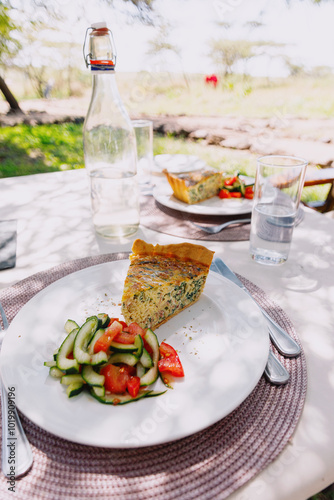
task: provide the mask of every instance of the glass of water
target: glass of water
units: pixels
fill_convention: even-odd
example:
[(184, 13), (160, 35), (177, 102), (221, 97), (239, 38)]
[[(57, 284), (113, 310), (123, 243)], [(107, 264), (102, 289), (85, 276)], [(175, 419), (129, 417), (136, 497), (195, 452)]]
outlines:
[(139, 184), (149, 183), (153, 164), (153, 122), (149, 120), (132, 120), (132, 126), (133, 126), (136, 138), (137, 150), (137, 157), (138, 161), (137, 166), (137, 171)]
[(257, 161), (257, 166), (252, 215), (250, 242), (250, 254), (256, 262), (268, 265), (276, 265), (284, 263), (288, 257), (297, 213), (303, 188), (306, 169), (308, 163), (305, 159), (289, 156), (269, 155), (260, 157)]

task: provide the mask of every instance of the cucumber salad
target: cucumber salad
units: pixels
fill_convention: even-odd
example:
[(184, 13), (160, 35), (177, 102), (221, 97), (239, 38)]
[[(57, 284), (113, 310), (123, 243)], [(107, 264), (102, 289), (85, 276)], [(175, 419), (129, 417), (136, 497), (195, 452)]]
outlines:
[(168, 376), (183, 377), (184, 373), (182, 365), (178, 355), (174, 348), (165, 342), (159, 343), (156, 334), (150, 329), (143, 329), (136, 323), (127, 324), (117, 318), (111, 318), (104, 313), (89, 317), (80, 327), (75, 321), (68, 319), (64, 327), (67, 336), (54, 354), (52, 361), (45, 361), (44, 365), (49, 368), (50, 376), (59, 380), (66, 388), (67, 396), (71, 398), (79, 394), (84, 390), (88, 390), (93, 397), (101, 403), (115, 405), (129, 403), (143, 398), (157, 396), (165, 393), (167, 389), (163, 391), (156, 391), (149, 388), (160, 376), (166, 387), (170, 387)]

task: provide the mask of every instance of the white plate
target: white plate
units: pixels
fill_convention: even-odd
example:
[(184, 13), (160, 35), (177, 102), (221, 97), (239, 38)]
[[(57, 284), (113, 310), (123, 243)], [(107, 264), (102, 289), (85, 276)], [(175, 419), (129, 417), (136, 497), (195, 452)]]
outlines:
[(128, 261), (117, 261), (91, 267), (67, 276), (50, 285), (35, 296), (23, 307), (14, 319), (4, 340), (1, 352), (1, 371), (5, 387), (15, 387), (17, 407), (34, 423), (55, 435), (77, 443), (105, 447), (125, 448), (160, 444), (184, 437), (201, 430), (223, 418), (238, 406), (251, 392), (261, 377), (267, 361), (269, 343), (266, 324), (261, 314), (250, 298), (237, 286), (213, 272), (209, 273), (204, 292), (199, 301), (156, 330), (159, 341), (165, 340), (178, 350), (186, 376), (174, 383), (174, 388), (161, 396), (142, 400), (122, 406), (110, 406), (99, 403), (87, 393), (68, 399), (59, 381), (51, 378), (43, 364), (44, 360), (50, 360), (55, 349), (64, 337), (63, 326), (68, 317), (82, 323), (87, 316), (105, 311), (112, 315), (120, 316), (120, 303), (124, 280), (128, 267)]
[(153, 194), (154, 198), (161, 204), (166, 207), (183, 212), (191, 214), (212, 215), (235, 215), (249, 213), (252, 211), (253, 200), (242, 198), (238, 198), (220, 199), (217, 195), (211, 198), (195, 204), (190, 205), (179, 200), (174, 196), (172, 188), (167, 184), (162, 184), (154, 187)]
[(171, 173), (177, 174), (191, 172), (199, 170), (208, 166), (206, 163), (195, 155), (175, 154), (161, 154), (154, 157), (154, 161), (153, 172), (157, 173), (161, 173), (165, 169)]

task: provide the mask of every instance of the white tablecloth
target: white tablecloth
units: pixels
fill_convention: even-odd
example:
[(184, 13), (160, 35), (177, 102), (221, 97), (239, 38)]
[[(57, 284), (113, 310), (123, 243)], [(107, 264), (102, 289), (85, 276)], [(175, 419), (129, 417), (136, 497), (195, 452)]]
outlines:
[[(308, 364), (308, 389), (305, 407), (295, 434), (283, 453), (264, 471), (231, 496), (231, 500), (304, 500), (334, 482), (334, 220), (307, 209), (304, 220), (295, 230), (289, 259), (284, 265), (277, 267), (264, 267), (252, 261), (248, 250), (249, 242), (207, 242), (206, 246), (222, 257), (231, 268), (263, 289), (290, 317), (302, 342)], [(15, 268), (0, 271), (0, 289), (9, 286), (32, 274), (64, 262), (83, 257), (130, 250), (134, 239), (138, 237), (153, 243), (168, 243), (185, 241), (141, 227), (132, 238), (125, 238), (121, 241), (106, 240), (95, 235), (91, 219), (88, 179), (84, 170), (79, 170), (0, 179), (0, 220), (17, 219), (17, 259)]]

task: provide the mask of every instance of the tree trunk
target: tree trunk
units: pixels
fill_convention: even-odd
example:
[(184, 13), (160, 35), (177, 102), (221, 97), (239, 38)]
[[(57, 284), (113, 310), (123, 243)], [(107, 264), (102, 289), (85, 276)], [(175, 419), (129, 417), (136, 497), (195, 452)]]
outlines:
[(15, 98), (5, 82), (5, 81), (0, 75), (0, 89), (10, 106), (10, 113), (22, 113), (23, 115), (23, 112), (20, 107), (19, 104)]

